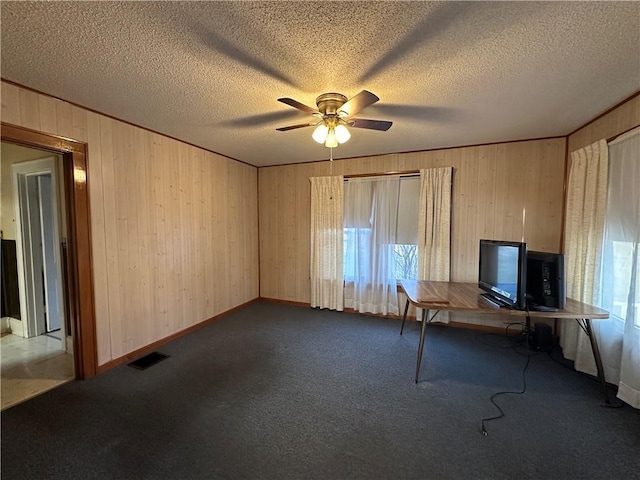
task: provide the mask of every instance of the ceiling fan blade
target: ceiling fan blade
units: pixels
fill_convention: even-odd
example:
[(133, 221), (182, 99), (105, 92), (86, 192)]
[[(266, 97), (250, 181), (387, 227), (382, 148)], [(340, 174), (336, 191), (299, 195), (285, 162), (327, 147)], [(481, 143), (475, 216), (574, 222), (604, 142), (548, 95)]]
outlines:
[(315, 114), (320, 112), (318, 110), (310, 107), (290, 98), (280, 98), (277, 100), (302, 111), (309, 114)]
[(372, 130), (386, 131), (392, 126), (392, 122), (388, 121), (375, 120), (365, 119), (350, 119), (347, 123), (351, 126), (355, 128), (374, 129)]
[(283, 127), (278, 128), (275, 130), (280, 131), (285, 131), (306, 127), (316, 125), (316, 123), (312, 122), (311, 123), (307, 123), (299, 124)]
[(339, 110), (340, 116), (349, 117), (353, 116), (366, 107), (371, 105), (379, 100), (377, 96), (366, 90), (364, 90), (359, 93), (350, 99), (345, 103), (341, 106)]

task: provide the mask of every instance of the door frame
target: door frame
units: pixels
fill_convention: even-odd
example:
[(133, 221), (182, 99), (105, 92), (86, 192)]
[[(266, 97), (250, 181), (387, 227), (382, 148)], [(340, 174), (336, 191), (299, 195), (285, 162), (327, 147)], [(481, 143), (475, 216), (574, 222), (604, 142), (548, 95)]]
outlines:
[(66, 279), (65, 298), (67, 306), (66, 310), (72, 326), (73, 336), (73, 348), (76, 379), (89, 379), (97, 374), (97, 351), (91, 249), (91, 242), (87, 163), (87, 144), (70, 139), (33, 130), (1, 122), (0, 127), (0, 136), (3, 141), (62, 155), (63, 161), (63, 170), (62, 174), (66, 209), (68, 252), (63, 260), (63, 268), (67, 271)]
[[(23, 324), (23, 336), (29, 338), (47, 332), (47, 324), (53, 315), (51, 308), (55, 307), (55, 315), (59, 318), (63, 350), (68, 351), (65, 325), (64, 316), (62, 282), (62, 253), (59, 227), (58, 160), (56, 156), (48, 156), (38, 159), (11, 164), (15, 206), (18, 273), (20, 284), (24, 286), (20, 291), (21, 311), (25, 313), (26, 320)], [(51, 197), (47, 200), (52, 206), (52, 234), (56, 268), (54, 292), (50, 292), (47, 280), (47, 256), (44, 238), (44, 228), (43, 199), (41, 194), (34, 200), (31, 195), (34, 181), (40, 183), (40, 177), (48, 174), (51, 180)], [(44, 272), (45, 281), (40, 283), (38, 272)], [(54, 293), (59, 301), (51, 302), (50, 297)], [(36, 250), (36, 244), (43, 246)]]

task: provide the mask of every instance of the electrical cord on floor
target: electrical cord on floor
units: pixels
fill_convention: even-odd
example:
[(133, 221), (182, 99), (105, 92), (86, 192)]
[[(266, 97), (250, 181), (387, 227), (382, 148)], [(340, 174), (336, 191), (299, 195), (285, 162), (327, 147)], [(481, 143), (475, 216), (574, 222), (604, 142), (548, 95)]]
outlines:
[[(529, 339), (531, 332), (527, 330), (527, 325), (519, 322), (507, 323), (505, 330), (505, 336), (512, 344), (507, 347), (513, 348), (515, 353), (519, 355), (527, 355), (527, 360), (522, 372), (523, 387), (521, 391), (503, 391), (493, 394), (490, 398), (491, 403), (497, 408), (500, 414), (493, 417), (483, 418), (481, 421), (481, 431), (484, 436), (489, 435), (484, 424), (487, 422), (505, 417), (506, 415), (500, 406), (496, 403), (495, 398), (502, 395), (509, 394), (516, 394), (520, 395), (526, 393), (526, 371), (530, 363), (530, 360), (533, 354), (530, 350)], [(509, 329), (516, 325), (522, 326), (522, 331), (515, 335), (509, 335)], [(518, 346), (523, 346), (523, 342), (526, 349), (527, 349), (527, 353), (520, 353), (518, 350)]]
[[(486, 345), (498, 348), (513, 348), (515, 353), (527, 356), (527, 360), (522, 372), (523, 386), (522, 391), (509, 391), (497, 392), (490, 397), (490, 401), (498, 410), (500, 414), (493, 417), (483, 418), (481, 421), (481, 433), (485, 436), (489, 435), (484, 424), (487, 422), (505, 417), (506, 415), (499, 405), (495, 402), (495, 398), (501, 395), (510, 394), (516, 394), (520, 395), (526, 393), (526, 373), (532, 356), (539, 352), (531, 352), (530, 338), (533, 332), (527, 329), (527, 325), (515, 322), (506, 324), (504, 335), (513, 345), (491, 345), (486, 342), (481, 342)], [(555, 347), (545, 351), (548, 355), (550, 359), (561, 366), (590, 379), (593, 381), (599, 382), (598, 378), (588, 374), (575, 370), (573, 362), (569, 361), (562, 362), (553, 356), (553, 351), (557, 349), (557, 344)], [(624, 406), (624, 402), (612, 403), (607, 399), (606, 403), (602, 405), (611, 408), (620, 408)], [(519, 325), (523, 327), (522, 331), (515, 335), (509, 335), (509, 329), (515, 325)], [(522, 353), (517, 350), (518, 346), (523, 346), (527, 349), (527, 353)], [(585, 330), (581, 324), (580, 327)]]
[(502, 418), (506, 416), (504, 412), (500, 406), (495, 402), (495, 398), (501, 395), (510, 394), (516, 394), (520, 395), (525, 393), (527, 388), (526, 381), (526, 371), (530, 363), (530, 360), (532, 355), (528, 353), (526, 363), (522, 371), (523, 387), (521, 391), (504, 391), (493, 394), (490, 398), (491, 403), (497, 408), (500, 414), (493, 417), (483, 418), (481, 421), (481, 431), (484, 436), (489, 435), (485, 427), (485, 423), (490, 421), (495, 420)]

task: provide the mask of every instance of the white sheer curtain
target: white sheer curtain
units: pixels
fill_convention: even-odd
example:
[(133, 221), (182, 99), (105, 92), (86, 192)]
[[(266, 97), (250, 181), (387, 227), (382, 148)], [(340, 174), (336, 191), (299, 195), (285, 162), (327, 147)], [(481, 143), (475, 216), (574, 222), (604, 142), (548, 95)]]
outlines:
[(343, 220), (344, 186), (343, 176), (330, 176), (328, 177), (311, 177), (311, 215), (310, 268), (311, 306), (342, 311), (344, 306), (343, 287)]
[(601, 324), (598, 339), (601, 345), (607, 381), (619, 384), (618, 397), (636, 408), (640, 408), (640, 246), (640, 127), (609, 143), (609, 171), (607, 209), (606, 213), (601, 292), (601, 306), (611, 313), (611, 319)]
[(396, 241), (396, 235), (400, 181), (399, 175), (381, 178), (351, 178), (345, 185), (344, 233), (346, 237), (346, 246), (344, 255), (345, 273), (345, 306), (353, 308), (357, 311), (386, 314), (398, 314), (397, 285), (395, 275), (394, 249)]
[[(418, 227), (418, 279), (436, 281), (450, 281), (451, 211), (451, 201), (452, 167), (443, 168), (421, 169), (420, 174), (421, 182), (420, 191)], [(449, 323), (449, 313), (442, 311), (435, 317), (435, 321)], [(417, 317), (421, 318), (421, 312), (418, 310)]]
[[(567, 187), (567, 194), (564, 250), (567, 297), (592, 305), (598, 302), (597, 287), (600, 282), (603, 237), (606, 201), (608, 162), (608, 149), (605, 139), (571, 153), (572, 160)], [(576, 369), (594, 375), (598, 374), (588, 338), (575, 322), (563, 321), (560, 325), (560, 343), (565, 357), (574, 360)], [(594, 330), (598, 328), (598, 321), (593, 321)]]
[[(619, 386), (618, 397), (636, 408), (640, 408), (640, 322), (638, 311), (640, 307), (640, 289), (638, 279), (640, 268), (640, 129), (636, 129), (608, 145), (603, 140), (572, 153), (572, 162), (568, 185), (565, 245), (567, 296), (588, 303), (600, 306), (610, 312), (609, 320), (596, 320), (592, 322), (594, 334), (598, 340), (606, 381)], [(586, 335), (572, 322), (561, 322), (561, 344), (565, 356), (575, 361), (575, 369), (595, 375), (596, 370), (592, 352)]]

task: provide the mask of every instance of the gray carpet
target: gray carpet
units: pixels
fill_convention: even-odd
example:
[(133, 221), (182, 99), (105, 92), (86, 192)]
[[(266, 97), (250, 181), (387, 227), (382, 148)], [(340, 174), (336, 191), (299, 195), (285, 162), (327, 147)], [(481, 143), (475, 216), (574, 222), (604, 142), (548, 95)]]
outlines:
[(559, 365), (545, 353), (532, 354), (526, 374), (527, 391), (522, 395), (506, 395), (496, 398), (507, 416), (487, 423), (488, 436), (481, 435), (481, 419), (498, 414), (488, 397), (501, 390), (520, 390), (528, 352), (504, 337), (437, 325), (429, 325), (420, 384), (413, 383), (419, 328), (411, 322), (400, 337), (398, 320), (394, 320), (258, 302), (157, 350), (172, 356), (143, 372), (123, 365), (86, 382), (74, 382), (2, 412), (2, 479), (353, 479), (632, 479), (640, 475), (640, 412), (628, 406), (619, 409), (601, 408), (602, 393), (596, 380)]

